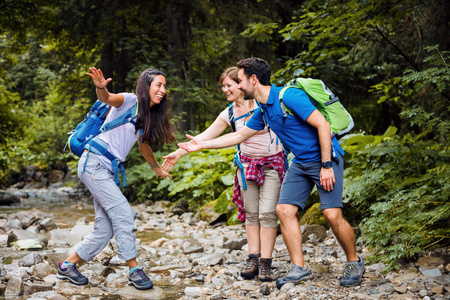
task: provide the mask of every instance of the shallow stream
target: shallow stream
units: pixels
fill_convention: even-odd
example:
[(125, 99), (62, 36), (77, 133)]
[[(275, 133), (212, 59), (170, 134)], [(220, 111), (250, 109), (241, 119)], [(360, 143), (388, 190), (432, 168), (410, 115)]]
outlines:
[[(62, 193), (49, 190), (45, 190), (35, 191), (16, 191), (15, 194), (20, 197), (20, 204), (9, 206), (0, 206), (0, 214), (4, 216), (23, 211), (32, 211), (41, 212), (50, 216), (60, 229), (67, 228), (71, 228), (81, 220), (86, 223), (93, 222), (95, 218), (94, 208), (91, 200), (86, 197), (76, 197)], [(53, 253), (52, 248), (50, 245), (47, 249), (34, 251), (28, 250), (18, 250), (14, 247), (0, 248), (0, 262), (3, 258), (3, 265), (11, 264), (14, 260), (18, 260), (32, 252), (37, 252), (43, 256)], [(163, 289), (167, 296), (159, 299), (171, 300), (178, 299), (184, 295), (185, 285), (180, 285), (174, 286), (167, 282), (160, 282), (154, 281), (154, 285)], [(165, 232), (154, 230), (148, 230), (144, 231), (135, 231), (136, 238), (140, 240), (141, 244), (146, 245), (162, 237), (167, 237)], [(70, 295), (78, 297), (75, 299), (123, 299), (118, 295), (101, 296), (100, 295)], [(31, 295), (25, 295), (14, 299), (28, 299)], [(50, 232), (40, 233), (45, 236), (50, 240)], [(0, 296), (0, 300), (7, 299), (11, 299)]]

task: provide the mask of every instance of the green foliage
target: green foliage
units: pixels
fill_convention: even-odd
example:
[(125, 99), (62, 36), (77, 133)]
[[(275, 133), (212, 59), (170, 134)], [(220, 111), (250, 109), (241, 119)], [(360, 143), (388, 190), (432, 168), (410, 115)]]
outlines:
[(436, 244), (445, 245), (450, 239), (450, 204), (448, 200), (450, 196), (450, 185), (448, 181), (450, 174), (448, 144), (440, 144), (409, 135), (402, 138), (395, 135), (395, 129), (389, 129), (384, 136), (357, 135), (351, 136), (346, 139), (343, 145), (348, 157), (345, 162), (349, 164), (345, 171), (344, 202), (351, 207), (353, 218), (361, 220), (361, 227), (362, 235), (358, 241), (370, 247), (375, 255), (370, 259), (386, 262), (389, 269), (397, 268), (401, 262), (415, 257), (424, 250)]
[[(199, 152), (195, 152), (184, 156), (180, 159), (171, 172), (172, 179), (166, 178), (161, 180), (156, 178), (155, 174), (146, 162), (131, 166), (126, 165), (127, 184), (131, 197), (131, 201), (145, 202), (149, 198), (153, 200), (171, 200), (183, 198), (187, 199), (190, 207), (196, 209), (211, 201), (218, 199), (216, 211), (221, 212), (227, 211), (229, 192), (223, 191), (234, 184), (234, 171), (233, 160), (236, 149), (230, 148), (218, 150), (207, 150)], [(168, 153), (155, 152), (155, 157), (160, 157)]]

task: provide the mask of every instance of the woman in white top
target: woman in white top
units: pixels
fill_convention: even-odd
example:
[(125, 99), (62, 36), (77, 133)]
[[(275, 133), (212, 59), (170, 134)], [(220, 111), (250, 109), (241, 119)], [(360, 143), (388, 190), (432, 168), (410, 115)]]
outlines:
[[(252, 280), (257, 274), (260, 281), (272, 281), (270, 271), (272, 260), (272, 254), (277, 232), (277, 216), (275, 212), (282, 180), (285, 173), (285, 160), (282, 145), (278, 143), (275, 134), (270, 134), (267, 128), (241, 143), (239, 156), (240, 166), (236, 169), (233, 201), (239, 208), (239, 219), (246, 222), (247, 239), (249, 247), (249, 256), (245, 267), (240, 276)], [(243, 93), (238, 87), (238, 67), (231, 67), (223, 72), (219, 81), (228, 101), (233, 103), (220, 114), (209, 128), (194, 138), (198, 140), (208, 140), (218, 137), (229, 126), (233, 125), (229, 118), (234, 119), (235, 131), (240, 130), (251, 117), (253, 113), (260, 113), (259, 105), (254, 99), (245, 101)], [(181, 148), (164, 157), (163, 170), (171, 170), (180, 157), (189, 153)]]
[[(153, 283), (139, 266), (136, 260), (138, 253), (133, 232), (134, 224), (134, 214), (127, 200), (115, 182), (111, 161), (103, 155), (93, 150), (83, 152), (78, 164), (78, 176), (83, 183), (90, 191), (93, 196), (95, 215), (94, 231), (75, 247), (75, 251), (58, 267), (57, 277), (71, 282), (78, 285), (88, 284), (88, 278), (79, 272), (76, 265), (80, 260), (89, 261), (104, 249), (114, 235), (118, 246), (118, 256), (127, 263), (130, 271), (129, 284), (138, 289), (148, 289), (153, 287)], [(160, 167), (154, 156), (150, 145), (155, 145), (173, 142), (174, 138), (167, 113), (169, 103), (166, 94), (166, 81), (164, 73), (158, 70), (150, 69), (141, 73), (136, 86), (136, 94), (128, 93), (113, 94), (108, 91), (105, 86), (113, 79), (105, 79), (100, 69), (90, 68), (91, 73), (87, 73), (92, 79), (95, 85), (98, 98), (101, 102), (108, 104), (111, 108), (105, 121), (107, 123), (125, 113), (138, 102), (138, 114), (132, 121), (102, 133), (95, 137), (96, 142), (104, 146), (111, 155), (122, 163), (134, 145), (138, 140), (141, 153), (155, 172), (157, 177), (165, 178), (170, 177), (169, 173)]]

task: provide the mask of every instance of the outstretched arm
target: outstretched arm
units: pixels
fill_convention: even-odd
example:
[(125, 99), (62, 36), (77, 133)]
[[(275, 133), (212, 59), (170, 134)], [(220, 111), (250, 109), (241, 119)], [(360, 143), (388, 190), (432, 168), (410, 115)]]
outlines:
[(111, 78), (105, 79), (101, 70), (94, 67), (89, 68), (90, 72), (86, 74), (91, 77), (96, 87), (96, 92), (99, 100), (102, 102), (117, 108), (123, 104), (124, 100), (123, 95), (119, 94), (109, 93), (106, 87), (108, 83), (113, 80)]
[(140, 151), (143, 156), (148, 163), (155, 172), (156, 174), (156, 178), (165, 178), (167, 177), (172, 178), (170, 174), (166, 171), (161, 168), (158, 163), (156, 159), (150, 146), (147, 144), (141, 142), (141, 139), (139, 139), (139, 145)]
[[(212, 139), (219, 136), (227, 127), (228, 125), (219, 115), (214, 122), (203, 132), (195, 137), (196, 140), (200, 141)], [(180, 148), (175, 151), (163, 157), (165, 159), (163, 163), (162, 168), (167, 171), (171, 170), (175, 164), (176, 164), (180, 157), (188, 153), (186, 150)]]
[(185, 135), (192, 140), (189, 142), (183, 143), (179, 143), (178, 146), (183, 149), (189, 152), (198, 151), (202, 149), (217, 149), (224, 148), (236, 145), (242, 142), (255, 134), (259, 131), (251, 129), (245, 126), (237, 132), (233, 132), (211, 140), (203, 141), (199, 141), (195, 138), (191, 136)]

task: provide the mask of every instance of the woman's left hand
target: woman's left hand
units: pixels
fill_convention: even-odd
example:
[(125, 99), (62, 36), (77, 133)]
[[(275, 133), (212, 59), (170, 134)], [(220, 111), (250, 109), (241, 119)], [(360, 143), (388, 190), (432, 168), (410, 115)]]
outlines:
[(154, 170), (156, 174), (156, 178), (160, 178), (158, 177), (164, 178), (168, 177), (172, 179), (172, 177), (169, 172), (168, 172), (164, 170), (160, 167), (159, 167), (152, 169)]

